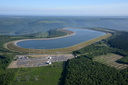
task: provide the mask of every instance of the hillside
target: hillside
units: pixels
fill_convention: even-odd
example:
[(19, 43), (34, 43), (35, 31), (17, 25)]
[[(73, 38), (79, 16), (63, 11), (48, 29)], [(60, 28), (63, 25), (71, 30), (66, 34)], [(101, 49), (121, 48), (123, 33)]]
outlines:
[(34, 16), (36, 17), (32, 16), (0, 16), (0, 34), (7, 34), (14, 35), (29, 34), (41, 32), (45, 32), (51, 29), (59, 29), (67, 27), (84, 27), (88, 28), (93, 27), (98, 27), (114, 29), (123, 30), (127, 30), (128, 32), (128, 27), (127, 25), (128, 19), (127, 17), (123, 18), (122, 16), (122, 18), (118, 17), (67, 17), (69, 16), (65, 17), (55, 17), (39, 16)]

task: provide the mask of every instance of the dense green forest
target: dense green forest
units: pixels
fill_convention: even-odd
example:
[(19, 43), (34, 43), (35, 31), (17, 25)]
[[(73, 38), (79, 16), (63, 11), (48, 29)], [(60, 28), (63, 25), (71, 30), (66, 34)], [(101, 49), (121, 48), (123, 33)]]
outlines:
[(9, 85), (14, 78), (16, 74), (17, 70), (18, 69), (7, 69), (7, 67), (10, 63), (15, 55), (11, 53), (7, 54), (8, 53), (4, 54), (1, 54), (0, 57), (0, 85)]
[(115, 48), (124, 49), (122, 50), (128, 51), (128, 37), (127, 39), (128, 35), (128, 32), (120, 32), (120, 34), (118, 33), (119, 34), (115, 37), (109, 40), (108, 42), (110, 45), (111, 46)]
[(53, 29), (48, 31), (48, 36), (46, 37), (50, 38), (54, 37), (63, 36), (67, 34), (67, 33), (60, 31), (56, 29)]
[(128, 56), (124, 57), (123, 58), (118, 60), (117, 62), (121, 63), (128, 64)]
[(61, 83), (59, 84), (62, 85), (126, 85), (128, 84), (127, 80), (128, 82), (128, 69), (126, 69), (121, 71), (114, 69), (116, 68), (109, 67), (103, 64), (93, 61), (85, 56), (81, 56), (75, 59), (72, 59), (67, 61), (67, 65), (65, 67), (65, 72), (64, 70), (65, 76), (62, 77), (65, 77), (61, 79), (63, 79)]
[[(120, 31), (119, 32), (115, 34), (112, 38), (110, 38), (107, 42), (111, 47), (120, 49), (127, 52), (128, 50), (128, 38), (127, 38), (128, 36), (128, 32)], [(128, 63), (128, 55), (125, 55), (125, 57), (119, 60), (118, 61), (118, 62), (123, 63)]]

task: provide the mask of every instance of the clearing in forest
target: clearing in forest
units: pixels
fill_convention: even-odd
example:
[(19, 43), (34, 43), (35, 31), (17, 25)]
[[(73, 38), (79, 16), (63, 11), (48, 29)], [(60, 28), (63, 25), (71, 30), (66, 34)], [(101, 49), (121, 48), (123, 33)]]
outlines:
[(115, 68), (121, 70), (127, 68), (128, 66), (127, 64), (123, 64), (115, 62), (117, 61), (117, 60), (122, 58), (123, 56), (111, 53), (110, 54), (99, 56), (94, 58), (93, 60), (107, 65)]

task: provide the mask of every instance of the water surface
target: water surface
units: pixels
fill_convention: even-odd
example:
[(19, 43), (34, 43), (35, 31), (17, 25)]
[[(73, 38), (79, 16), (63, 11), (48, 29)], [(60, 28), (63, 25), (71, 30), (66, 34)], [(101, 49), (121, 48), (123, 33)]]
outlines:
[(24, 48), (39, 49), (50, 49), (63, 48), (72, 46), (86, 41), (93, 39), (106, 34), (106, 33), (101, 32), (97, 31), (90, 30), (86, 29), (67, 29), (76, 33), (75, 35), (74, 35), (62, 38), (55, 39), (45, 40), (29, 40), (18, 42), (17, 45)]

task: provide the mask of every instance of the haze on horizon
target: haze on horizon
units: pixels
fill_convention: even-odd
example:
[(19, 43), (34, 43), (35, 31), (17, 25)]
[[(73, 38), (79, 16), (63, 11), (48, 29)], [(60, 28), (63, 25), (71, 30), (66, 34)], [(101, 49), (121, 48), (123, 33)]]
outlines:
[(48, 16), (128, 16), (128, 0), (0, 0), (0, 15), (31, 15)]

